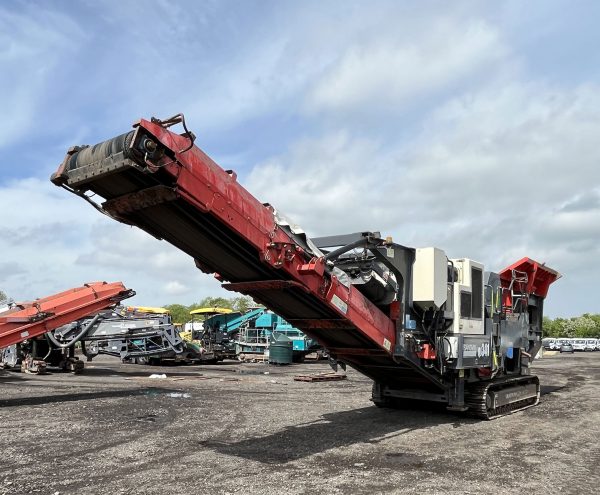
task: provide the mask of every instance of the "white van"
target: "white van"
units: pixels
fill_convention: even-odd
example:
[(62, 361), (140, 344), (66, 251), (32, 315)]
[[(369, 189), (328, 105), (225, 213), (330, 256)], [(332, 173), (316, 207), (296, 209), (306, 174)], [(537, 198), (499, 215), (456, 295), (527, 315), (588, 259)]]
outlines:
[(543, 338), (542, 341), (543, 348), (546, 350), (557, 350), (559, 347), (557, 343), (557, 340), (553, 338)]
[(587, 346), (586, 340), (584, 339), (574, 339), (572, 343), (573, 347), (575, 351), (585, 351)]
[(599, 350), (599, 339), (593, 338), (587, 338), (586, 340), (585, 338), (586, 344), (586, 349), (584, 350), (590, 351), (594, 351)]

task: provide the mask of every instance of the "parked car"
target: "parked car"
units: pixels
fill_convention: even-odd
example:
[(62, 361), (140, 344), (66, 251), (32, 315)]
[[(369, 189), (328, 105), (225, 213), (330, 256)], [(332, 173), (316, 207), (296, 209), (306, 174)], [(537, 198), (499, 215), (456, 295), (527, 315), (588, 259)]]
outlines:
[(586, 340), (584, 339), (574, 339), (572, 343), (573, 347), (575, 351), (585, 351), (586, 349)]
[(599, 340), (594, 338), (589, 338), (587, 339), (586, 340), (586, 351), (595, 351), (599, 349)]
[(563, 342), (560, 347), (560, 353), (566, 352), (573, 353), (574, 353), (575, 350), (573, 344), (570, 342)]
[(557, 342), (556, 339), (552, 338), (544, 338), (542, 341), (543, 346), (545, 350), (557, 350), (559, 347)]

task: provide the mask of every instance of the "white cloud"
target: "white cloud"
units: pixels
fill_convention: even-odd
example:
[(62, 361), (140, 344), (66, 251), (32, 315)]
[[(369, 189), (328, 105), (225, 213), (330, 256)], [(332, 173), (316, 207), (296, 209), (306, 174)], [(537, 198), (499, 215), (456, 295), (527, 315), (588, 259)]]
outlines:
[[(407, 8), (395, 2), (381, 2), (374, 8), (363, 8), (349, 1), (343, 10), (336, 4), (313, 3), (309, 9), (303, 4), (282, 3), (261, 9), (236, 4), (235, 12), (227, 3), (177, 5), (157, 1), (151, 8), (140, 10), (136, 4), (123, 3), (115, 16), (101, 3), (88, 4), (89, 15), (98, 19), (89, 24), (88, 35), (93, 42), (81, 49), (78, 59), (91, 73), (79, 74), (67, 63), (65, 76), (83, 78), (83, 86), (71, 88), (79, 98), (95, 97), (86, 104), (95, 110), (103, 126), (128, 123), (139, 116), (167, 116), (185, 110), (190, 122), (205, 132), (219, 132), (268, 115), (284, 120), (304, 117), (302, 107), (312, 112), (349, 106), (373, 105), (373, 96), (378, 96), (379, 108), (389, 109), (402, 100), (443, 88), (453, 82), (484, 74), (505, 56), (506, 47), (497, 29), (476, 16), (476, 7), (438, 5), (433, 16), (427, 6)], [(127, 58), (127, 65), (118, 63), (118, 52)], [(65, 101), (68, 111), (77, 111), (77, 106)], [(153, 36), (148, 38), (148, 25), (153, 26)], [(94, 62), (88, 67), (86, 52)], [(253, 16), (259, 17), (261, 22), (252, 22)], [(97, 71), (102, 77), (89, 77)], [(67, 119), (61, 118), (61, 124), (68, 125)]]
[[(466, 256), (481, 260), (491, 269), (499, 269), (524, 256), (533, 257), (571, 275), (557, 285), (558, 297), (549, 301), (549, 307), (566, 312), (585, 311), (595, 307), (594, 287), (576, 287), (576, 274), (593, 273), (600, 278), (600, 228), (597, 188), (600, 183), (600, 148), (596, 145), (600, 131), (600, 87), (553, 88), (541, 83), (515, 84), (507, 86), (494, 86), (450, 100), (439, 108), (427, 119), (422, 131), (411, 146), (380, 143), (353, 135), (351, 131), (298, 142), (288, 153), (257, 166), (248, 179), (249, 190), (260, 192), (260, 198), (287, 212), (312, 235), (344, 233), (369, 229), (392, 235), (397, 242), (409, 245), (435, 245), (445, 249), (451, 257)], [(564, 298), (566, 291), (582, 293), (575, 303)]]
[(487, 191), (502, 188), (500, 192), (510, 211), (517, 209), (525, 202), (530, 209), (536, 203), (563, 201), (583, 191), (577, 188), (590, 186), (589, 177), (596, 177), (599, 151), (594, 141), (600, 122), (600, 87), (552, 89), (542, 84), (514, 85), (488, 88), (477, 93), (452, 100), (437, 111), (416, 143), (410, 162), (410, 179), (416, 183), (419, 194), (440, 205), (433, 214), (446, 212), (445, 200), (451, 200), (455, 195), (453, 188), (445, 187), (449, 177), (461, 189), (469, 192), (462, 197), (462, 207), (472, 209), (476, 202), (481, 212), (498, 211), (493, 201), (482, 201)]
[(432, 93), (459, 81), (464, 84), (466, 78), (494, 68), (506, 55), (507, 49), (503, 44), (496, 29), (481, 20), (474, 20), (463, 25), (454, 19), (443, 19), (438, 21), (422, 23), (422, 31), (416, 35), (412, 31), (407, 34), (401, 29), (385, 32), (378, 36), (373, 36), (368, 42), (360, 41), (351, 45), (336, 64), (328, 69), (308, 97), (308, 106), (311, 111), (348, 111), (401, 113), (405, 104), (414, 98), (431, 97)]
[(20, 13), (8, 10), (8, 6), (0, 6), (0, 90), (0, 116), (0, 149), (21, 138), (25, 132), (29, 130), (38, 116), (40, 106), (46, 103), (47, 93), (51, 72), (72, 53), (77, 45), (83, 41), (84, 33), (69, 16), (32, 5)]
[[(88, 3), (75, 10), (23, 5), (0, 8), (0, 114), (0, 148), (6, 149), (29, 133), (29, 143), (0, 161), (3, 178), (44, 171), (73, 143), (99, 141), (123, 131), (139, 116), (165, 116), (183, 110), (202, 144), (207, 133), (220, 136), (218, 153), (239, 162), (249, 154), (266, 156), (243, 180), (254, 195), (287, 213), (314, 235), (377, 229), (408, 245), (440, 245), (452, 256), (472, 256), (497, 269), (523, 255), (538, 257), (568, 274), (547, 306), (568, 314), (597, 309), (594, 280), (598, 278), (598, 211), (600, 104), (600, 87), (569, 70), (559, 82), (541, 76), (530, 59), (540, 52), (548, 58), (552, 48), (536, 49), (520, 25), (535, 29), (536, 17), (486, 4), (377, 2), (375, 7), (351, 1), (337, 3), (277, 3), (267, 8), (217, 2), (200, 6), (157, 2), (140, 11), (136, 4), (124, 2), (116, 14), (103, 3)], [(138, 292), (141, 305), (163, 304), (172, 296), (188, 303), (220, 290), (213, 279), (198, 272), (190, 257), (142, 232), (103, 218), (86, 204), (49, 184), (45, 179), (21, 179), (1, 186), (0, 287), (20, 298), (39, 296), (93, 279), (121, 279)], [(569, 67), (582, 65), (574, 59)]]
[(178, 296), (186, 293), (190, 289), (180, 282), (176, 280), (170, 281), (164, 286), (164, 291), (168, 294), (174, 296)]
[(2, 232), (0, 239), (0, 288), (17, 300), (27, 300), (42, 297), (95, 280), (120, 281), (137, 292), (135, 303), (153, 306), (175, 302), (189, 304), (209, 295), (227, 294), (214, 279), (203, 274), (195, 267), (193, 259), (165, 242), (159, 241), (141, 231), (105, 218), (80, 199), (57, 188), (49, 182), (30, 178), (11, 182), (0, 187), (0, 225)]
[(325, 233), (332, 230), (347, 230), (358, 231), (372, 227), (374, 216), (392, 218), (395, 213), (382, 195), (388, 185), (381, 178), (390, 165), (389, 159), (381, 156), (380, 146), (376, 143), (365, 139), (351, 139), (348, 133), (341, 132), (319, 139), (303, 140), (295, 144), (288, 154), (275, 158), (254, 168), (246, 182), (247, 188), (262, 201), (267, 201), (301, 225), (310, 225), (313, 233)]

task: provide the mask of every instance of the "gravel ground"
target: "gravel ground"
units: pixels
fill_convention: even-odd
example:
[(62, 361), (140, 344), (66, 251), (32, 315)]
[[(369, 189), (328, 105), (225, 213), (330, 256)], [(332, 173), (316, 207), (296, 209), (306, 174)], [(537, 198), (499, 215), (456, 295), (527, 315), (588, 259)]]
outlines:
[[(0, 494), (172, 494), (187, 493), (333, 494), (420, 493), (600, 493), (600, 353), (547, 356), (535, 363), (542, 382), (542, 400), (539, 406), (486, 423), (438, 410), (388, 410), (375, 408), (370, 401), (371, 381), (349, 369), (347, 381), (313, 383), (293, 382), (294, 374), (328, 371), (328, 364), (314, 362), (284, 367), (234, 363), (206, 366), (152, 367), (120, 364), (110, 357), (92, 362), (81, 376), (59, 373), (37, 376), (0, 371), (0, 438), (3, 452), (0, 467)], [(167, 379), (149, 379), (150, 373), (166, 373)]]

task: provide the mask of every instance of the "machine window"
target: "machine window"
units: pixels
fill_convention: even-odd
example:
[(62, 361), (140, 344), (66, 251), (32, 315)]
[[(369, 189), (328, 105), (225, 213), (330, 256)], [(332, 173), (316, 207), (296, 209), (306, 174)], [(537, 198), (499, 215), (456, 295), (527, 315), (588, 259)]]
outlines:
[(462, 291), (460, 293), (460, 312), (461, 318), (470, 319), (471, 317), (471, 293)]

